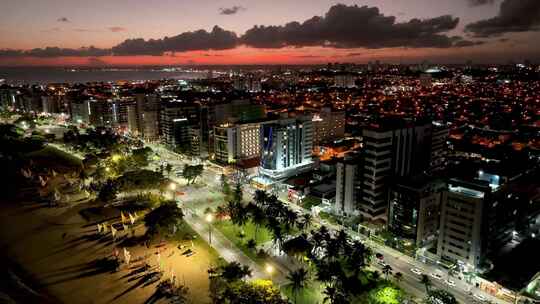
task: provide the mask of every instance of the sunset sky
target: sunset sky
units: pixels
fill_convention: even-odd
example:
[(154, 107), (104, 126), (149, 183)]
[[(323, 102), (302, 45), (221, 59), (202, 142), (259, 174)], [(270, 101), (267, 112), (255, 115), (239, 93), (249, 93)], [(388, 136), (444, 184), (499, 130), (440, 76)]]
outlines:
[(461, 63), (471, 58), (474, 62), (495, 63), (528, 59), (535, 61), (540, 59), (540, 0), (367, 0), (345, 1), (301, 0), (243, 0), (101, 0), (85, 1), (63, 0), (2, 0), (0, 6), (0, 65), (147, 65), (204, 64), (302, 64), (336, 62), (355, 62), (362, 63), (373, 60), (410, 63), (426, 60), (444, 63)]

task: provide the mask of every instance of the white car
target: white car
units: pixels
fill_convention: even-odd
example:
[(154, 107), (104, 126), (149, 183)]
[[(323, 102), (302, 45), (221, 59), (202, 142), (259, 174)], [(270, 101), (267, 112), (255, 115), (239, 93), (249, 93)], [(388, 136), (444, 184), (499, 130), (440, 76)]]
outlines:
[(484, 295), (477, 294), (473, 294), (473, 297), (478, 300), (482, 302), (486, 301), (487, 300), (486, 297), (482, 296)]
[(387, 265), (387, 263), (383, 262), (385, 261), (379, 260), (377, 263), (381, 266), (383, 267)]
[(432, 272), (430, 275), (431, 277), (435, 279), (440, 280), (442, 279), (442, 276), (438, 273)]
[(410, 271), (415, 274), (418, 275), (422, 275), (423, 273), (420, 269), (416, 268), (411, 268)]
[(455, 287), (456, 285), (455, 281), (451, 280), (452, 279), (447, 279), (445, 282), (446, 284), (452, 287)]

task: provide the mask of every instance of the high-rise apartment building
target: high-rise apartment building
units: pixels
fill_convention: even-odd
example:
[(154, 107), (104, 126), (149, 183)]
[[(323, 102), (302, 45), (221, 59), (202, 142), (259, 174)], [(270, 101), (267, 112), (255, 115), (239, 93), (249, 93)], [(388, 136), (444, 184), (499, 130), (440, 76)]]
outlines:
[(247, 100), (235, 100), (228, 103), (222, 104), (218, 104), (214, 106), (215, 120), (216, 125), (228, 123), (237, 123), (259, 121), (267, 116), (266, 115), (265, 106), (261, 104), (254, 104)]
[(284, 118), (268, 122), (262, 123), (262, 152), (259, 172), (263, 176), (275, 181), (285, 179), (289, 177), (310, 170), (313, 164), (312, 157), (313, 131), (313, 125), (310, 117), (298, 117), (296, 118)]
[(386, 214), (388, 203), (388, 187), (393, 179), (421, 173), (428, 168), (429, 162), (431, 135), (431, 123), (427, 124), (405, 125), (397, 127), (387, 126), (371, 126), (363, 130), (363, 151), (364, 159), (362, 190), (362, 195), (358, 207), (360, 214), (369, 219), (379, 219), (386, 220)]
[(247, 160), (259, 158), (261, 151), (261, 140), (260, 142), (261, 127), (261, 123), (244, 123), (242, 124), (226, 124), (214, 127), (214, 146), (215, 160), (220, 163), (225, 164), (238, 163)]
[(357, 205), (360, 199), (361, 192), (362, 172), (362, 164), (363, 156), (358, 152), (352, 152), (345, 155), (345, 157), (336, 164), (336, 193), (334, 209), (337, 214), (344, 215), (352, 215), (358, 213)]
[(135, 93), (135, 102), (128, 107), (128, 124), (130, 132), (136, 136), (139, 136), (150, 139), (156, 139), (159, 135), (159, 124), (160, 98), (158, 95), (141, 92)]
[(176, 100), (172, 100), (163, 104), (161, 111), (161, 132), (165, 143), (169, 146), (176, 149), (189, 150), (187, 146), (191, 145), (190, 134), (190, 128), (199, 128), (200, 118), (200, 104), (188, 103)]
[(430, 167), (431, 170), (438, 170), (443, 169), (446, 165), (446, 161), (448, 153), (448, 149), (447, 142), (449, 134), (449, 127), (439, 122), (433, 122), (433, 127), (431, 144)]
[(72, 121), (81, 124), (79, 123), (83, 123), (87, 124), (90, 123), (90, 118), (91, 110), (90, 105), (91, 101), (89, 100), (79, 101), (75, 101), (75, 100), (71, 102), (71, 117)]
[(321, 109), (320, 113), (314, 114), (313, 116), (314, 140), (314, 145), (317, 146), (320, 144), (331, 142), (343, 138), (345, 134), (345, 111), (332, 111), (332, 108), (326, 107)]
[(361, 214), (365, 218), (369, 220), (387, 220), (388, 199), (388, 191), (392, 182), (402, 177), (416, 175), (428, 169), (430, 156), (431, 142), (431, 123), (421, 124), (408, 124), (392, 121), (383, 126), (375, 125), (367, 127), (362, 131), (363, 141), (363, 147), (359, 153), (355, 153), (352, 160), (347, 158), (338, 164), (337, 172), (335, 212), (340, 214), (353, 215)]
[(422, 247), (428, 245), (436, 245), (438, 233), (440, 205), (443, 191), (445, 188), (445, 183), (426, 174), (422, 174), (415, 176), (402, 179), (391, 186), (389, 193), (388, 228), (393, 234), (403, 239), (408, 240), (417, 247)]
[[(480, 266), (491, 257), (495, 255), (507, 244), (517, 237), (521, 233), (527, 233), (528, 224), (532, 222), (535, 224), (540, 211), (539, 203), (540, 197), (536, 187), (537, 169), (531, 169), (524, 172), (515, 172), (511, 175), (503, 176), (493, 174), (480, 170), (475, 178), (455, 178), (449, 180), (447, 190), (443, 192), (437, 255), (444, 260), (457, 263), (462, 267), (471, 270)], [(532, 191), (523, 191), (525, 188)]]

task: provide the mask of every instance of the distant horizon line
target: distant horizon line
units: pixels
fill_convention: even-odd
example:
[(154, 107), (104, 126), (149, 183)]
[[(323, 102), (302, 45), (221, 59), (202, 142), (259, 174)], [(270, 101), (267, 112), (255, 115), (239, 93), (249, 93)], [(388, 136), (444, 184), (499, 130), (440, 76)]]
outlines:
[[(96, 69), (119, 68), (174, 68), (187, 68), (236, 67), (324, 67), (330, 65), (347, 65), (366, 66), (377, 63), (377, 61), (364, 63), (344, 62), (312, 63), (312, 64), (299, 63), (297, 64), (293, 63), (282, 64), (276, 63), (246, 64), (176, 64), (172, 65), (168, 64), (161, 64), (147, 65), (143, 64), (139, 65), (124, 65), (120, 64), (110, 65), (102, 65), (98, 66), (94, 65), (0, 65), (0, 68), (49, 68), (72, 69)], [(525, 63), (525, 60), (521, 61), (514, 61), (503, 63), (465, 63), (456, 63), (428, 62), (404, 63), (386, 62), (381, 60), (378, 64), (383, 65), (406, 66), (411, 66), (424, 64), (446, 66), (463, 66), (467, 65), (478, 66), (507, 66), (521, 63)], [(530, 65), (540, 65), (540, 62), (529, 61)]]

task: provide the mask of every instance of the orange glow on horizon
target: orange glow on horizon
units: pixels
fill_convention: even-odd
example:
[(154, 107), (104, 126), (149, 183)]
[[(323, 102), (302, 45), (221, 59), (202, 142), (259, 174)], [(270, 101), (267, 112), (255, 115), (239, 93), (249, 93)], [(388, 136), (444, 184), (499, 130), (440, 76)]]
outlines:
[[(156, 56), (113, 56), (91, 57), (70, 57), (42, 58), (28, 57), (0, 58), (0, 66), (133, 66), (202, 65), (261, 65), (284, 64), (288, 65), (301, 64), (324, 64), (328, 62), (349, 62), (366, 63), (370, 61), (379, 60), (397, 63), (403, 61), (422, 61), (426, 57), (433, 56), (450, 57), (456, 54), (456, 50), (446, 49), (397, 49), (393, 48), (381, 49), (338, 49), (317, 47), (270, 49), (259, 49), (244, 47), (239, 47), (234, 49), (217, 51), (194, 51)], [(469, 55), (475, 53), (470, 51)], [(482, 51), (478, 49), (474, 51)]]

